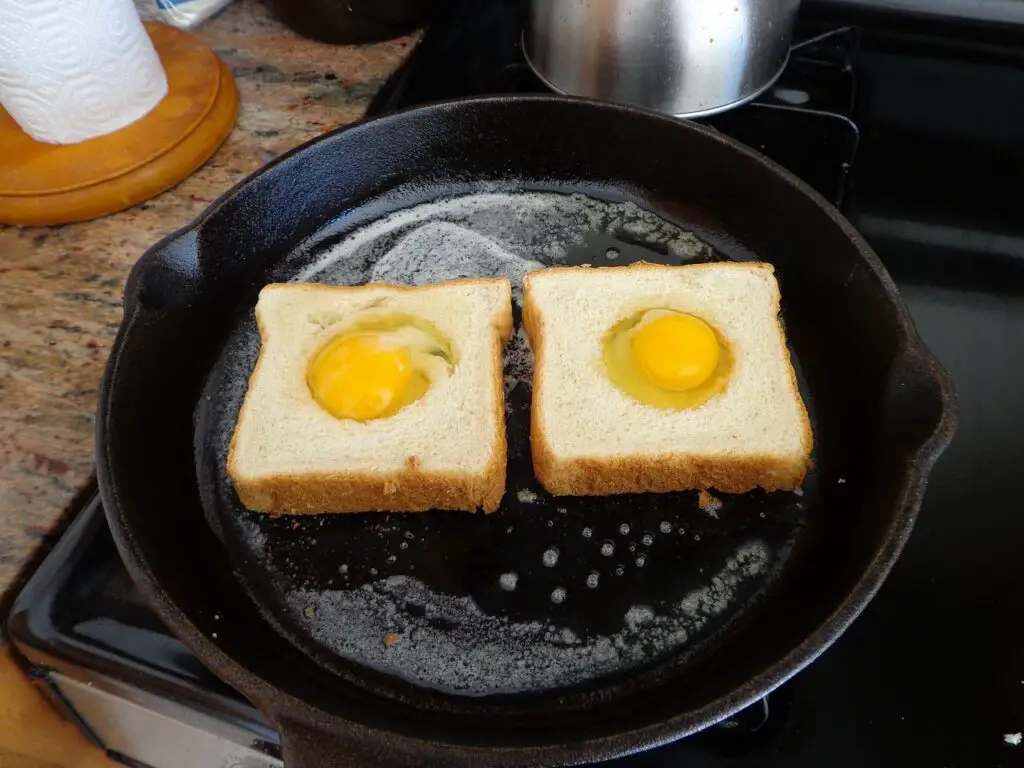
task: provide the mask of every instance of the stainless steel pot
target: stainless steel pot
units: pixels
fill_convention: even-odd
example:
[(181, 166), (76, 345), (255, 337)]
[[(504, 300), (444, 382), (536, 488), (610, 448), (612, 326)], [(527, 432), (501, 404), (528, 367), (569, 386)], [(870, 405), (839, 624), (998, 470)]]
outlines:
[(755, 98), (774, 83), (788, 60), (792, 31), (800, 0), (530, 0), (530, 20), (524, 35), (525, 55), (536, 73), (558, 92), (640, 105), (682, 117), (695, 117), (723, 111)]

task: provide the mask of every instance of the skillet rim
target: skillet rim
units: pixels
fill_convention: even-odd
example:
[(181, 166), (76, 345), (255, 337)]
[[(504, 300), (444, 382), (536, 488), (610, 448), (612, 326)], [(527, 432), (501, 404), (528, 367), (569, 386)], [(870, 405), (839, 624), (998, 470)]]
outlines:
[[(572, 764), (610, 759), (661, 746), (706, 728), (763, 697), (810, 664), (842, 635), (880, 589), (912, 531), (933, 465), (954, 435), (959, 410), (952, 379), (922, 341), (890, 275), (870, 246), (846, 218), (811, 187), (783, 167), (749, 147), (710, 128), (640, 107), (558, 94), (485, 96), (436, 101), (345, 125), (298, 145), (232, 186), (188, 224), (167, 235), (144, 252), (129, 273), (123, 293), (124, 313), (100, 384), (95, 439), (98, 484), (107, 520), (118, 550), (132, 578), (165, 624), (205, 663), (230, 684), (245, 694), (280, 727), (283, 744), (296, 725), (345, 738), (376, 752), (383, 745), (397, 756), (420, 755), (425, 749), (447, 759), (480, 760), (513, 766), (553, 762)], [(115, 407), (110, 399), (123, 347), (137, 317), (136, 289), (150, 265), (159, 264), (170, 245), (196, 235), (208, 221), (243, 190), (316, 146), (350, 132), (361, 132), (415, 114), (501, 106), (525, 102), (601, 112), (614, 111), (642, 119), (672, 122), (674, 129), (698, 133), (759, 164), (812, 202), (851, 241), (893, 311), (899, 343), (892, 365), (903, 364), (934, 383), (942, 406), (927, 437), (909, 454), (894, 514), (875, 555), (845, 598), (804, 640), (732, 692), (695, 709), (643, 726), (568, 743), (486, 747), (428, 740), (345, 720), (289, 694), (220, 649), (208, 634), (200, 630), (163, 589), (128, 530), (126, 514), (119, 498), (106, 439), (108, 418)]]

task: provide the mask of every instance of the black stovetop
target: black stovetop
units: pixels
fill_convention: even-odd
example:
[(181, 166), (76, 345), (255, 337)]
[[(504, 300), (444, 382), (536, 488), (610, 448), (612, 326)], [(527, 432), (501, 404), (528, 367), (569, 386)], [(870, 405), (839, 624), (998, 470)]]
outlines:
[[(1014, 31), (916, 19), (858, 14), (805, 3), (797, 39), (817, 41), (797, 49), (782, 81), (758, 103), (703, 121), (763, 151), (799, 174), (842, 208), (870, 241), (896, 280), (922, 335), (953, 376), (961, 399), (960, 431), (934, 472), (919, 522), (902, 558), (876, 599), (832, 649), (781, 689), (728, 723), (669, 747), (618, 762), (624, 766), (829, 768), (903, 766), (967, 767), (1024, 765), (1024, 745), (1013, 747), (1003, 735), (1024, 731), (1024, 583), (1024, 517), (1017, 475), (1024, 448), (1024, 219), (1019, 210), (1024, 177), (1024, 43)], [(136, 593), (117, 557), (97, 501), (87, 507), (20, 597), (10, 622), (11, 637), (39, 663), (96, 669), (209, 711), (219, 711), (270, 739), (264, 719), (204, 668), (163, 628)], [(437, 22), (370, 107), (375, 113), (459, 95), (542, 90), (520, 56), (517, 1), (456, 2), (450, 16)]]

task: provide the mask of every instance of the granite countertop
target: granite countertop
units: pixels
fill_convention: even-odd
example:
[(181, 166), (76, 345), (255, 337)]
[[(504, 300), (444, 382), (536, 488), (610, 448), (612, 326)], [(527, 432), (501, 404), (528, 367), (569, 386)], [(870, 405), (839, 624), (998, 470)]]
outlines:
[(188, 222), (230, 186), (283, 152), (338, 125), (358, 120), (371, 97), (411, 49), (413, 37), (367, 46), (330, 46), (303, 40), (280, 25), (259, 0), (239, 0), (193, 31), (225, 60), (233, 72), (241, 99), (236, 128), (222, 148), (203, 168), (171, 190), (133, 209), (94, 221), (54, 228), (20, 229), (0, 227), (0, 596), (5, 592), (91, 476), (93, 468), (93, 432), (98, 383), (121, 316), (122, 286), (133, 262), (156, 240)]

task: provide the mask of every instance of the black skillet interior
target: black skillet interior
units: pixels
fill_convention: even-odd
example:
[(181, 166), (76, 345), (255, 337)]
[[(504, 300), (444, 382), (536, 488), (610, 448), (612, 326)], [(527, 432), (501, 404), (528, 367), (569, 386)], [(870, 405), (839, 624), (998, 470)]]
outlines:
[[(818, 500), (816, 472), (800, 492), (699, 498), (695, 492), (596, 498), (551, 498), (534, 479), (529, 448), (531, 386), (516, 306), (513, 313), (517, 329), (507, 352), (508, 490), (498, 513), (488, 516), (453, 513), (276, 517), (246, 511), (228, 481), (225, 456), (259, 346), (252, 310), (244, 307), (200, 398), (196, 440), (201, 494), (206, 512), (252, 597), (278, 629), (327, 668), (356, 683), (415, 706), (466, 713), (531, 711), (542, 701), (547, 708), (582, 708), (641, 688), (694, 658), (762, 598), (795, 550)], [(549, 264), (577, 263), (620, 265), (641, 259), (679, 264), (752, 256), (731, 242), (713, 248), (673, 226), (627, 205), (524, 191), (515, 196), (491, 193), (452, 200), (418, 222), (402, 215), (361, 247), (330, 228), (307, 244), (266, 280), (306, 279), (310, 262), (327, 261), (315, 278), (359, 283), (383, 267), (391, 278), (488, 276), (520, 255)], [(340, 241), (344, 254), (324, 257)], [(419, 268), (424, 255), (434, 263), (425, 271)], [(615, 197), (613, 189), (590, 192)]]
[[(860, 240), (827, 205), (761, 159), (700, 128), (635, 110), (556, 98), (514, 98), (452, 103), (383, 118), (328, 137), (286, 157), (227, 196), (190, 228), (159, 244), (140, 261), (126, 289), (126, 316), (102, 391), (98, 441), (101, 486), (121, 553), (168, 623), (215, 669), (273, 713), (289, 712), (297, 700), (343, 721), (435, 742), (514, 749), (553, 746), (566, 761), (614, 754), (706, 726), (778, 684), (827, 646), (874, 593), (908, 535), (928, 467), (952, 432), (952, 398), (947, 382), (917, 339), (884, 272)], [(633, 202), (699, 234), (716, 249), (705, 258), (762, 258), (777, 266), (788, 333), (814, 419), (817, 466), (803, 493), (726, 497), (716, 519), (698, 507), (695, 495), (549, 500), (533, 479), (527, 453), (526, 387), (511, 390), (509, 489), (502, 510), (492, 518), (445, 513), (270, 520), (239, 509), (219, 473), (215, 428), (225, 345), (249, 320), (257, 292), (268, 281), (293, 275), (314, 256), (322, 241), (416, 203), (478, 190), (486, 183), (504, 189), (545, 189)], [(418, 686), (342, 659), (316, 627), (350, 620), (316, 598), (396, 575), (415, 576), (436, 592), (473, 599), (485, 611), (542, 626), (543, 643), (566, 651), (525, 660), (552, 662), (567, 674), (527, 676), (530, 691), (477, 698)], [(660, 645), (673, 651), (659, 657), (644, 650), (634, 671), (583, 681), (564, 660), (590, 637), (645, 624), (704, 587), (715, 588), (739, 548), (753, 545), (762, 567), (751, 579), (732, 579), (730, 608)], [(585, 261), (614, 245), (622, 256), (651, 256), (651, 244), (603, 233), (584, 243), (571, 257)], [(396, 601), (429, 645), (450, 628), (451, 616), (423, 622), (415, 600)], [(392, 625), (399, 645), (418, 639), (401, 616)], [(478, 672), (442, 676), (442, 681), (481, 679)], [(629, 637), (611, 655), (631, 656)]]

